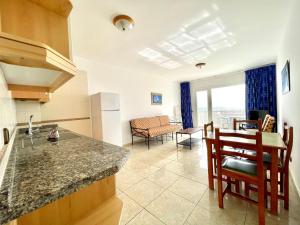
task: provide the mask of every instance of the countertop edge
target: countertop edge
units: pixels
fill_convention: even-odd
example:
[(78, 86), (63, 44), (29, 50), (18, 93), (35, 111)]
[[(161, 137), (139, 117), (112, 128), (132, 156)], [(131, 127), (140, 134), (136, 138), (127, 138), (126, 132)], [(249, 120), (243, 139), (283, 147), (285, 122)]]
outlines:
[[(0, 224), (4, 224), (8, 222), (18, 218), (23, 215), (43, 207), (50, 203), (55, 201), (82, 189), (90, 185), (95, 182), (99, 181), (105, 178), (113, 175), (117, 173), (124, 165), (128, 159), (130, 153), (129, 149), (122, 159), (116, 161), (114, 166), (107, 168), (107, 169), (87, 178), (85, 178), (79, 181), (56, 191), (48, 195), (43, 196), (36, 200), (31, 202), (27, 202), (25, 209), (19, 208), (14, 208), (13, 211), (9, 208), (5, 209), (5, 208), (0, 209)], [(6, 164), (9, 164), (10, 157), (13, 152), (13, 148), (14, 140), (12, 140), (12, 147)], [(89, 139), (93, 139), (92, 138), (76, 133), (76, 134)], [(16, 134), (18, 129), (15, 129), (15, 136)], [(6, 167), (3, 176), (4, 177), (6, 172)], [(121, 147), (117, 146), (115, 147), (125, 149)], [(73, 133), (75, 132), (69, 131)], [(98, 141), (101, 142), (103, 141)]]

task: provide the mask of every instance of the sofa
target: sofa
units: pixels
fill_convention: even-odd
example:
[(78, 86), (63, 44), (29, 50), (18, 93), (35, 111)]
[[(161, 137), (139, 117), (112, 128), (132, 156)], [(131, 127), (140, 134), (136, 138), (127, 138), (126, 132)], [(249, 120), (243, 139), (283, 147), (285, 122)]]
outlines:
[(133, 141), (134, 136), (136, 137), (140, 137), (145, 138), (146, 142), (147, 140), (148, 150), (150, 147), (150, 139), (153, 138), (160, 136), (163, 144), (163, 135), (172, 134), (172, 140), (173, 138), (173, 132), (175, 132), (182, 128), (177, 124), (172, 124), (170, 121), (168, 116), (164, 115), (161, 116), (139, 118), (130, 120), (130, 124), (132, 139), (132, 146), (134, 139)]

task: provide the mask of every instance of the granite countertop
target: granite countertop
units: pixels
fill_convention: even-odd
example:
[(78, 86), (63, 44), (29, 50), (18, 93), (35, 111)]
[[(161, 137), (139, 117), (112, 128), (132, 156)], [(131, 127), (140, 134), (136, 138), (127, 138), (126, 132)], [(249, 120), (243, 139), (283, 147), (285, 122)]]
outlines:
[(126, 161), (130, 151), (123, 148), (77, 134), (67, 130), (59, 128), (60, 138), (58, 142), (52, 143), (47, 141), (48, 129), (34, 135), (32, 146), (31, 139), (22, 134), (17, 134), (14, 142), (13, 147), (5, 173), (3, 182), (0, 191), (0, 225), (19, 217), (22, 215), (44, 206), (47, 204), (87, 186), (94, 182), (117, 173)]

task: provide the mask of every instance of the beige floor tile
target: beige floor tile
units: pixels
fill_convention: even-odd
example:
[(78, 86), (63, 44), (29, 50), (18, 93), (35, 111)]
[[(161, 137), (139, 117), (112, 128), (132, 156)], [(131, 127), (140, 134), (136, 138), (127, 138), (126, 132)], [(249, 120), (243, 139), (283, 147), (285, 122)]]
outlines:
[(161, 194), (164, 189), (150, 181), (146, 179), (143, 180), (131, 187), (125, 190), (124, 192), (130, 197), (142, 206), (144, 207), (146, 206), (157, 197)]
[(166, 165), (165, 168), (171, 172), (175, 173), (182, 176), (183, 174), (184, 176), (185, 172), (190, 166), (186, 166), (183, 164), (179, 163), (175, 161), (173, 162), (172, 162)]
[[(294, 210), (298, 211), (298, 214), (290, 213), (289, 211), (282, 209), (279, 210), (279, 214), (278, 216), (270, 214), (269, 210), (265, 210), (265, 217), (266, 225), (299, 225), (300, 223), (300, 217), (299, 212), (300, 208), (296, 209), (292, 209), (292, 211)], [(258, 225), (258, 207), (252, 204), (249, 204), (247, 210), (247, 215), (245, 223), (245, 225)]]
[(208, 188), (208, 187), (204, 185), (194, 181), (182, 177), (182, 178), (179, 179), (167, 189), (190, 201), (196, 204), (201, 198), (202, 196)]
[(176, 175), (176, 174), (169, 171), (164, 168), (158, 170), (150, 176), (147, 178), (151, 181), (160, 186), (164, 188), (168, 188), (171, 185), (177, 180), (178, 180), (180, 176)]
[(225, 210), (219, 209), (213, 210), (215, 211), (210, 211), (206, 209), (202, 206), (198, 204), (194, 210), (187, 220), (190, 225), (243, 225), (244, 223), (245, 218), (246, 214), (244, 214), (244, 217), (240, 218), (235, 217), (235, 216), (230, 214), (226, 214)]
[(152, 165), (160, 168), (166, 167), (165, 166), (173, 161), (174, 161), (174, 160), (167, 158), (166, 159), (158, 160)]
[(145, 210), (143, 210), (134, 218), (127, 224), (130, 225), (164, 225), (160, 220), (155, 217)]
[[(168, 224), (200, 225), (204, 224), (208, 225), (213, 224), (238, 225), (242, 224), (249, 225), (257, 225), (257, 207), (235, 198), (231, 196), (226, 195), (224, 199), (224, 209), (219, 209), (218, 204), (217, 191), (212, 191), (207, 189), (198, 202), (196, 208), (191, 201), (196, 202), (201, 194), (200, 188), (196, 187), (200, 182), (201, 187), (207, 187), (208, 180), (207, 173), (207, 157), (205, 144), (200, 146), (195, 147), (191, 150), (180, 147), (177, 153), (175, 141), (169, 141), (163, 144), (152, 142), (149, 151), (144, 143), (133, 144), (135, 145), (126, 147), (131, 150), (131, 156), (125, 167), (117, 174), (117, 195), (125, 199), (122, 224), (128, 223), (130, 220), (130, 225), (135, 224), (154, 224), (162, 222)], [(284, 210), (282, 200), (279, 204), (279, 216), (270, 215), (268, 211), (266, 213), (266, 224), (269, 225), (296, 225), (300, 225), (300, 200), (292, 181), (290, 183), (290, 210)], [(138, 193), (143, 193), (153, 185), (155, 187), (150, 193), (150, 199), (160, 191), (156, 191), (157, 185), (161, 188), (170, 188), (170, 191), (166, 190), (158, 195), (146, 208), (150, 213), (145, 212), (138, 214), (142, 210), (142, 206), (149, 202), (147, 195), (145, 202), (141, 197), (138, 203), (125, 194), (125, 190), (132, 189), (132, 198), (134, 197), (134, 190)], [(134, 188), (143, 180), (152, 184), (150, 185), (141, 183), (140, 187)], [(181, 180), (191, 180), (189, 184)], [(186, 189), (187, 185), (191, 188)]]
[(182, 225), (195, 206), (195, 205), (181, 197), (169, 191), (165, 191), (156, 199), (147, 206), (146, 209), (152, 214), (168, 225)]
[(122, 200), (123, 204), (123, 207), (121, 217), (120, 225), (124, 225), (126, 224), (132, 219), (140, 212), (141, 212), (143, 208), (136, 203), (136, 202), (131, 199), (125, 194), (122, 194), (118, 197)]
[(127, 189), (131, 186), (137, 183), (143, 179), (145, 178), (141, 175), (133, 171), (128, 170), (124, 169), (121, 170), (121, 171), (117, 173), (116, 178), (116, 182), (117, 188), (123, 191)]
[(124, 193), (118, 188), (116, 188), (116, 195), (119, 196)]
[(239, 221), (244, 220), (247, 210), (247, 202), (234, 197), (227, 194), (224, 198), (224, 209), (219, 209), (218, 202), (218, 198), (217, 191), (212, 191), (208, 189), (205, 193), (201, 199), (198, 204), (199, 205), (211, 212), (215, 212), (220, 211), (220, 210), (230, 218), (233, 217), (237, 219)]

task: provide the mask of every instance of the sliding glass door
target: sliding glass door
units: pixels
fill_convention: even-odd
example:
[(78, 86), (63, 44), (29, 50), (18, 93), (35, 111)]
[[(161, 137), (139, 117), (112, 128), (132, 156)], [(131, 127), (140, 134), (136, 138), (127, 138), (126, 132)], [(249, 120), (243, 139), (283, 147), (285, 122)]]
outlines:
[(204, 91), (200, 91), (196, 93), (197, 107), (197, 115), (198, 127), (202, 127), (204, 124), (208, 122), (209, 115), (208, 104), (208, 91), (206, 90)]

